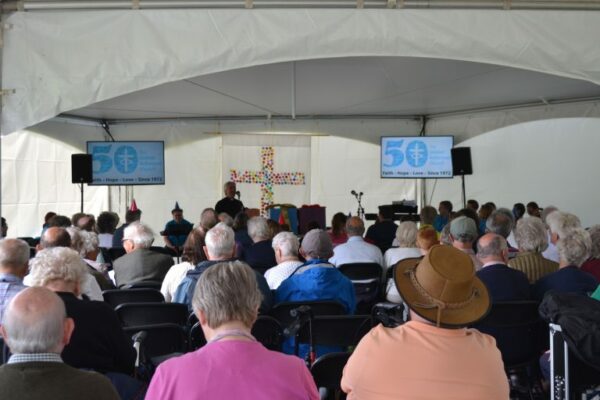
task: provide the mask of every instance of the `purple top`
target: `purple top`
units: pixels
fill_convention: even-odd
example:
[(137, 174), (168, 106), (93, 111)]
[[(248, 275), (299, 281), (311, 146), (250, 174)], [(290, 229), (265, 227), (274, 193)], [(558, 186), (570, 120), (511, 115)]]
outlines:
[(151, 382), (145, 400), (206, 399), (246, 399), (259, 400), (284, 399), (289, 400), (300, 399), (319, 400), (319, 395), (312, 377), (303, 361), (299, 358), (268, 350), (259, 342), (238, 340), (223, 340), (208, 344), (196, 351), (164, 362), (158, 368)]

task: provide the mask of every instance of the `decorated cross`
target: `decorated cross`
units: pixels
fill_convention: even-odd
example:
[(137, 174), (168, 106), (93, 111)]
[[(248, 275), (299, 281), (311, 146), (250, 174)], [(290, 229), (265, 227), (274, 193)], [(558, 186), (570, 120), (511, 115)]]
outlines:
[(230, 180), (237, 183), (260, 184), (261, 190), (260, 210), (262, 215), (266, 215), (267, 207), (273, 204), (273, 199), (274, 195), (273, 188), (274, 185), (305, 185), (305, 174), (302, 172), (284, 172), (274, 173), (274, 148), (270, 146), (261, 148), (261, 171), (240, 171), (233, 169), (230, 170)]

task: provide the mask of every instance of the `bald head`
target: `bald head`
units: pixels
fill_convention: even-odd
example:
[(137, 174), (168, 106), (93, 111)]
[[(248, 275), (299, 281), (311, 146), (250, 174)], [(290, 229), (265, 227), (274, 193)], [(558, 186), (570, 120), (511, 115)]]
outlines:
[(495, 262), (507, 264), (508, 260), (508, 249), (506, 240), (500, 235), (493, 233), (489, 233), (482, 236), (477, 243), (477, 257), (484, 263)]
[(361, 218), (355, 216), (350, 218), (349, 218), (346, 223), (346, 232), (349, 237), (352, 236), (361, 236), (363, 235), (365, 230), (364, 223)]
[(46, 288), (38, 287), (32, 287), (23, 290), (12, 299), (5, 311), (1, 329), (4, 338), (12, 353), (24, 353), (28, 354), (41, 353), (60, 353), (69, 340), (74, 326), (72, 320), (67, 318), (64, 303), (56, 294)]
[(2, 239), (0, 242), (0, 273), (7, 273), (15, 275), (22, 278), (26, 275), (27, 271), (28, 263), (30, 252), (28, 244), (22, 240), (18, 239)]
[(41, 238), (40, 243), (40, 247), (43, 249), (55, 247), (71, 247), (71, 238), (68, 232), (65, 228), (61, 227), (49, 227), (44, 233)]

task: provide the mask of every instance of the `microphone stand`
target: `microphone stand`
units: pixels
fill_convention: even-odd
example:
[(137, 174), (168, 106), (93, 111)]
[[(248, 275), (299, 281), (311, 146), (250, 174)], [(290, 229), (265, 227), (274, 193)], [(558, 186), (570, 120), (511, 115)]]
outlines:
[(359, 192), (359, 193), (354, 192), (350, 194), (352, 194), (354, 195), (358, 203), (357, 216), (362, 219), (364, 219), (364, 216), (365, 212), (361, 202), (363, 194), (363, 192)]

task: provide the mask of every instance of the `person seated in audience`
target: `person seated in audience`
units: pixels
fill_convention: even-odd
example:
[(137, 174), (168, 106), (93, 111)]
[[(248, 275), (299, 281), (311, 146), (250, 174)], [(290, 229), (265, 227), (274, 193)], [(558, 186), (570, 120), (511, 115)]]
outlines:
[[(112, 289), (116, 288), (108, 276), (107, 268), (105, 264), (97, 262), (96, 260), (99, 253), (98, 242), (98, 238), (95, 233), (86, 231), (75, 227), (68, 227), (67, 231), (71, 237), (71, 248), (79, 253), (85, 263), (87, 272), (94, 277), (101, 291)], [(94, 299), (98, 301), (103, 299)]]
[(522, 218), (518, 220), (515, 231), (515, 238), (519, 251), (514, 259), (509, 260), (509, 266), (526, 274), (530, 283), (533, 284), (542, 277), (557, 271), (558, 269), (558, 263), (547, 259), (542, 256), (542, 252), (548, 247), (546, 228), (541, 219), (537, 218)]
[(542, 253), (544, 257), (558, 263), (560, 259), (557, 247), (557, 243), (560, 237), (566, 235), (570, 229), (581, 228), (581, 223), (578, 217), (571, 213), (559, 211), (556, 207), (550, 206), (545, 208), (542, 214), (542, 219), (548, 227), (548, 248)]
[(484, 234), (486, 231), (486, 224), (487, 220), (494, 210), (492, 206), (488, 203), (486, 203), (481, 206), (478, 213), (479, 223), (478, 229), (480, 234)]
[(57, 215), (55, 212), (51, 211), (50, 211), (46, 213), (44, 217), (44, 222), (42, 226), (42, 230), (40, 234), (40, 236), (42, 235), (49, 226), (49, 222), (53, 217)]
[(84, 371), (65, 364), (60, 356), (63, 349), (69, 342), (74, 329), (73, 319), (67, 317), (63, 301), (50, 290), (39, 287), (25, 289), (13, 298), (6, 310), (0, 329), (2, 335), (12, 354), (6, 365), (0, 366), (0, 399), (11, 399), (43, 400), (50, 399), (73, 400), (120, 400), (119, 396), (107, 378), (95, 372)]
[(512, 212), (514, 217), (515, 223), (519, 220), (525, 215), (526, 209), (524, 204), (522, 203), (515, 203), (513, 206)]
[(363, 237), (365, 230), (364, 221), (360, 218), (355, 216), (348, 219), (345, 228), (348, 238), (346, 243), (338, 245), (333, 249), (334, 255), (329, 260), (330, 263), (338, 267), (343, 264), (356, 263), (375, 263), (383, 267), (383, 258), (380, 249), (376, 246), (366, 242)]
[(472, 209), (476, 214), (479, 208), (479, 204), (478, 201), (473, 199), (469, 199), (466, 204), (466, 207)]
[(453, 245), (453, 241), (452, 237), (450, 233), (450, 223), (443, 228), (441, 232), (439, 232), (439, 238), (440, 244), (452, 246)]
[(219, 221), (216, 213), (214, 209), (210, 208), (207, 208), (202, 211), (201, 215), (198, 229), (205, 234), (216, 225)]
[(53, 227), (63, 227), (65, 228), (71, 226), (71, 221), (68, 217), (61, 215), (55, 215), (55, 216), (51, 218), (48, 222), (48, 228)]
[[(491, 213), (486, 222), (486, 232), (498, 234), (508, 241), (508, 239), (514, 227), (514, 217), (511, 210), (505, 208), (499, 208)], [(508, 248), (508, 254), (510, 260), (518, 254), (518, 249), (514, 248), (509, 245)]]
[[(172, 301), (188, 305), (188, 307), (192, 312), (192, 300), (196, 283), (201, 275), (210, 267), (221, 262), (228, 261), (234, 261), (235, 251), (234, 231), (224, 223), (219, 223), (208, 231), (205, 237), (205, 245), (204, 252), (209, 260), (199, 262), (194, 269), (189, 270), (186, 275), (178, 286)], [(263, 295), (260, 311), (262, 313), (268, 312), (272, 305), (272, 295), (264, 276), (255, 270), (256, 278), (259, 288)]]
[[(43, 234), (37, 247), (38, 252), (44, 249), (59, 247), (73, 248), (73, 244), (70, 233), (67, 229), (71, 229), (72, 227), (68, 228), (58, 227), (50, 227)], [(92, 300), (103, 301), (102, 291), (95, 277), (90, 273), (86, 273), (83, 278), (82, 282), (81, 293), (82, 296)], [(24, 278), (24, 282), (26, 286), (31, 286), (30, 281), (30, 277), (29, 275)], [(72, 228), (76, 230), (78, 228)]]
[(452, 246), (469, 255), (473, 263), (474, 268), (477, 270), (481, 269), (482, 264), (480, 260), (477, 258), (473, 249), (473, 245), (478, 237), (478, 230), (473, 219), (465, 216), (460, 216), (450, 221), (450, 237), (452, 242)]
[(392, 206), (379, 206), (379, 211), (376, 223), (370, 226), (367, 231), (365, 238), (368, 242), (376, 245), (380, 250), (383, 255), (392, 245), (395, 235), (398, 226), (393, 222), (394, 212)]
[(340, 272), (328, 260), (333, 254), (333, 249), (331, 241), (326, 231), (318, 229), (313, 229), (304, 236), (300, 249), (300, 253), (307, 261), (297, 267), (286, 280), (281, 283), (275, 293), (277, 303), (292, 301), (332, 300), (337, 301), (344, 305), (349, 314), (354, 313), (356, 302), (354, 289), (351, 281)]
[(254, 243), (248, 234), (247, 225), (249, 218), (246, 213), (242, 211), (237, 214), (234, 219), (233, 228), (235, 233), (236, 251), (236, 256), (238, 259), (241, 255), (244, 249), (249, 247)]
[(75, 226), (82, 230), (90, 232), (95, 232), (96, 230), (96, 223), (95, 216), (90, 214), (85, 214), (79, 218), (74, 226)]
[(264, 275), (267, 282), (271, 290), (276, 290), (282, 282), (290, 276), (303, 262), (299, 260), (299, 241), (296, 235), (290, 232), (281, 232), (272, 239), (272, 245), (277, 263), (277, 265), (267, 270)]
[(562, 232), (557, 244), (560, 259), (559, 266), (559, 270), (543, 277), (537, 281), (533, 288), (534, 297), (539, 300), (543, 299), (545, 293), (550, 290), (587, 295), (593, 292), (598, 287), (598, 282), (594, 276), (585, 272), (580, 270), (580, 265), (588, 259), (590, 255), (592, 245), (589, 233), (581, 228), (573, 228), (565, 233)]
[(105, 211), (100, 214), (97, 219), (97, 227), (98, 231), (99, 247), (104, 248), (111, 248), (113, 244), (113, 236), (115, 231), (118, 224), (118, 215), (111, 212)]
[(394, 266), (395, 264), (403, 259), (408, 258), (421, 257), (421, 251), (417, 246), (416, 242), (418, 229), (415, 223), (411, 221), (403, 221), (398, 227), (396, 233), (396, 240), (399, 246), (398, 248), (390, 248), (385, 252), (383, 266), (385, 271)]
[(271, 219), (267, 219), (267, 223), (269, 228), (269, 237), (272, 238), (283, 230), (283, 227), (278, 222)]
[(86, 273), (86, 268), (81, 258), (74, 250), (62, 247), (56, 247), (40, 251), (30, 262), (31, 271), (30, 276), (32, 286), (41, 286), (56, 292), (60, 298), (64, 301), (68, 317), (75, 321), (76, 328), (69, 343), (62, 352), (63, 361), (74, 367), (92, 369), (102, 373), (115, 372), (126, 374), (133, 373), (136, 352), (133, 348), (131, 339), (125, 335), (115, 312), (108, 304), (100, 301), (85, 301), (78, 298), (81, 292), (81, 282)]
[(262, 274), (268, 269), (278, 264), (277, 263), (272, 246), (271, 235), (270, 237), (271, 232), (266, 218), (260, 216), (251, 218), (248, 222), (248, 233), (254, 243), (249, 247), (242, 250), (241, 259), (242, 260)]
[(436, 217), (433, 225), (437, 232), (441, 232), (444, 226), (449, 223), (453, 207), (452, 203), (448, 200), (444, 200), (439, 203), (438, 210), (439, 214)]
[(179, 285), (185, 277), (187, 272), (195, 268), (195, 266), (202, 262), (207, 260), (204, 250), (205, 243), (204, 240), (205, 234), (197, 229), (190, 232), (183, 246), (183, 252), (182, 263), (174, 265), (168, 271), (164, 279), (160, 290), (164, 297), (166, 302), (172, 302), (176, 291)]
[(251, 328), (256, 320), (261, 301), (261, 293), (257, 285), (255, 272), (243, 262), (218, 262), (203, 273), (196, 283), (192, 303), (208, 344), (193, 352), (166, 361), (159, 366), (151, 381), (145, 400), (212, 399), (254, 399), (319, 400), (319, 394), (310, 373), (301, 359), (268, 350), (251, 335)]
[(125, 216), (125, 223), (120, 227), (116, 229), (113, 235), (112, 248), (123, 248), (123, 239), (125, 230), (130, 224), (141, 220), (142, 211), (136, 207), (138, 206), (132, 203), (132, 207), (126, 211)]
[(507, 400), (509, 396), (509, 387), (501, 356), (493, 338), (474, 329), (464, 328), (485, 317), (490, 307), (490, 299), (485, 285), (476, 277), (470, 256), (450, 246), (435, 245), (421, 261), (417, 260), (395, 269), (395, 279), (401, 295), (409, 308), (410, 320), (395, 328), (386, 328), (380, 324), (363, 337), (345, 366), (341, 383), (342, 390), (347, 393), (349, 399), (414, 399), (427, 400), (448, 399)]
[(161, 282), (170, 268), (174, 263), (172, 258), (168, 255), (153, 251), (150, 248), (154, 240), (154, 234), (150, 227), (140, 222), (133, 222), (125, 228), (123, 240), (123, 245), (127, 253), (114, 261), (113, 268), (115, 272), (115, 280), (117, 287), (121, 288), (126, 285), (138, 282), (151, 281)]
[(541, 212), (539, 207), (537, 203), (533, 201), (529, 202), (526, 207), (527, 213), (530, 217), (536, 217), (540, 218), (541, 216), (540, 212)]
[(8, 238), (0, 240), (0, 321), (1, 323), (4, 311), (11, 299), (22, 290), (26, 288), (23, 282), (23, 279), (27, 273), (30, 253), (30, 249), (28, 244), (22, 240), (18, 239), (11, 239)]
[(488, 233), (481, 237), (477, 244), (477, 256), (483, 264), (482, 268), (477, 272), (477, 277), (487, 286), (492, 302), (524, 300), (530, 300), (530, 286), (526, 275), (522, 272), (508, 267), (508, 247), (505, 238), (498, 234), (492, 233)]
[(581, 270), (591, 274), (600, 282), (600, 225), (594, 225), (588, 229), (592, 243), (591, 253), (589, 258), (581, 265)]
[(82, 212), (77, 212), (71, 216), (71, 226), (77, 227), (79, 228), (78, 224), (80, 219), (87, 216), (87, 214)]
[(188, 234), (193, 230), (193, 224), (183, 218), (183, 211), (177, 202), (171, 212), (173, 219), (166, 224), (163, 233), (162, 231), (165, 247), (172, 249), (178, 256), (182, 253), (184, 242), (186, 241)]
[[(440, 243), (437, 237), (438, 236), (433, 226), (429, 226), (418, 231), (416, 241), (416, 245), (419, 250), (419, 254), (412, 257), (408, 257), (398, 261), (396, 264), (406, 260), (410, 262), (409, 260), (419, 259), (428, 253), (430, 248)], [(386, 291), (386, 300), (395, 303), (402, 303), (402, 299), (395, 284), (393, 276), (387, 280)]]
[(333, 215), (331, 223), (331, 229), (327, 231), (329, 234), (334, 248), (338, 245), (345, 243), (347, 241), (348, 237), (345, 230), (345, 227), (347, 219), (346, 214), (339, 212)]
[(230, 227), (233, 227), (233, 222), (234, 224), (233, 218), (229, 214), (225, 212), (220, 212), (222, 213), (218, 214), (218, 221), (223, 223)]

